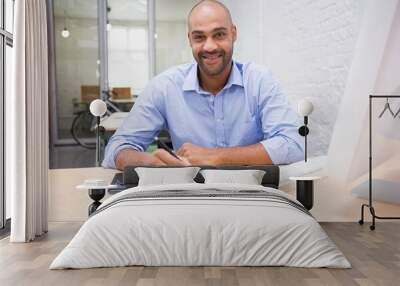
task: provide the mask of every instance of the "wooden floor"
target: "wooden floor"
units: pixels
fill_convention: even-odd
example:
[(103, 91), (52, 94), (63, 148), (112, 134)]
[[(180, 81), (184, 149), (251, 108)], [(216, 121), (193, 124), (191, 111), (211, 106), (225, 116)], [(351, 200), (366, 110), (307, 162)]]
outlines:
[(312, 269), (281, 267), (132, 267), (77, 270), (48, 270), (48, 266), (55, 257), (59, 253), (80, 227), (78, 223), (51, 223), (49, 233), (36, 241), (28, 244), (10, 244), (7, 238), (0, 241), (0, 285), (4, 286), (13, 285), (66, 285), (70, 286), (81, 285), (165, 285), (169, 286), (188, 285), (225, 285), (229, 286), (240, 285), (252, 286), (271, 285), (380, 285), (388, 286), (400, 284), (400, 223), (394, 222), (379, 222), (375, 231), (370, 231), (367, 225), (361, 226), (356, 223), (322, 223), (323, 227), (349, 260), (354, 268), (348, 270), (336, 269)]

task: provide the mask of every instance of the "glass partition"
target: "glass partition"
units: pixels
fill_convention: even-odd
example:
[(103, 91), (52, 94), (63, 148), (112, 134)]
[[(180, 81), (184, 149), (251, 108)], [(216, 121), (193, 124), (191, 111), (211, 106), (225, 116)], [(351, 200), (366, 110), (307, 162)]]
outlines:
[(108, 72), (109, 88), (112, 92), (112, 96), (114, 100), (123, 111), (128, 111), (132, 105), (129, 101), (130, 98), (139, 95), (149, 80), (149, 62), (148, 37), (147, 0), (133, 0), (129, 1), (123, 0), (108, 0), (107, 16), (108, 46)]
[[(193, 60), (187, 38), (186, 21), (187, 14), (196, 1), (192, 0), (175, 0), (171, 1), (151, 0), (109, 0), (103, 3), (96, 0), (77, 0), (71, 1), (53, 0), (55, 60), (56, 78), (55, 110), (50, 110), (54, 122), (52, 131), (53, 144), (50, 164), (52, 168), (88, 167), (94, 166), (95, 150), (95, 132), (93, 132), (93, 119), (88, 110), (89, 105), (92, 100), (100, 97), (101, 89), (108, 90), (109, 112), (119, 111), (124, 112), (129, 111), (153, 74), (157, 74), (173, 66)], [(105, 138), (110, 138), (116, 127), (112, 130), (107, 130)], [(101, 60), (105, 60), (105, 65), (101, 64)], [(111, 108), (113, 104), (117, 109)]]
[[(66, 1), (60, 0), (54, 0), (54, 30), (56, 63), (57, 101), (57, 123), (58, 139), (72, 139), (71, 130), (74, 120), (79, 114), (79, 112), (86, 110), (90, 102), (95, 98), (99, 97), (98, 60), (98, 42), (97, 19), (97, 0)], [(87, 132), (87, 138), (94, 135), (89, 132)], [(75, 143), (73, 140), (69, 143)]]
[(184, 63), (189, 62), (193, 60), (192, 55), (187, 36), (187, 26), (186, 19), (190, 9), (194, 6), (197, 1), (193, 0), (178, 0), (170, 1), (156, 0), (155, 6), (156, 12), (156, 74), (157, 74), (173, 66)]
[(6, 14), (5, 21), (5, 30), (9, 32), (9, 33), (13, 33), (13, 29), (14, 11), (14, 0), (5, 0), (5, 16)]

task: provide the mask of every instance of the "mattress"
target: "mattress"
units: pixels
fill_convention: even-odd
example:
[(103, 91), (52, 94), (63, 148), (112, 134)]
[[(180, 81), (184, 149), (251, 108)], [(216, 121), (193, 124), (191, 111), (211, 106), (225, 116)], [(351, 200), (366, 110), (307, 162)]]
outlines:
[(152, 266), (280, 266), (350, 268), (350, 264), (343, 254), (330, 239), (318, 223), (304, 207), (281, 191), (263, 186), (232, 184), (203, 184), (194, 183), (168, 185), (140, 186), (123, 191), (105, 200), (99, 208), (84, 224), (72, 240), (50, 265), (50, 269), (112, 267), (137, 265)]

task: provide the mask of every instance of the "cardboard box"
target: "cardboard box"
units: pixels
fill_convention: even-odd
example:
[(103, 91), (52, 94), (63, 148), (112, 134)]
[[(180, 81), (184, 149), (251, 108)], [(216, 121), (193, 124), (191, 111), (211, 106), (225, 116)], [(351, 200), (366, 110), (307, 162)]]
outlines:
[(81, 88), (81, 102), (85, 103), (89, 103), (95, 99), (98, 99), (100, 94), (100, 91), (99, 86), (93, 85), (82, 85)]
[(131, 92), (131, 88), (129, 87), (121, 87), (119, 88), (113, 88), (112, 91), (112, 99), (116, 100), (121, 99), (131, 99), (132, 97)]

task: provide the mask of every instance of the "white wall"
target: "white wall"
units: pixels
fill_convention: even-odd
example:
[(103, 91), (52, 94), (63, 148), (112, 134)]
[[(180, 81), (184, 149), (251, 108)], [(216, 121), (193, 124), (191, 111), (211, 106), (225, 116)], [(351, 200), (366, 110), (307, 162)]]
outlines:
[(238, 36), (234, 49), (234, 58), (240, 61), (245, 62), (252, 61), (258, 63), (262, 63), (263, 53), (263, 30), (262, 23), (264, 4), (265, 1), (259, 0), (249, 0), (245, 1), (235, 0), (223, 0), (222, 2), (228, 7), (231, 12), (233, 21), (237, 28)]
[[(400, 12), (394, 16), (394, 10), (399, 9), (398, 0), (378, 1), (345, 0), (341, 1), (329, 0), (314, 1), (300, 0), (250, 0), (245, 2), (237, 0), (223, 1), (230, 9), (239, 32), (239, 39), (237, 43), (235, 57), (244, 60), (252, 60), (268, 66), (279, 80), (290, 101), (295, 105), (300, 98), (308, 98), (315, 104), (315, 110), (310, 119), (311, 134), (310, 139), (311, 155), (328, 154), (327, 176), (316, 184), (316, 203), (312, 212), (320, 220), (358, 220), (361, 203), (366, 202), (351, 195), (351, 188), (367, 179), (364, 175), (368, 169), (368, 95), (372, 93), (395, 93), (400, 91), (400, 83), (398, 79), (400, 60), (399, 48), (400, 28)], [(396, 168), (393, 159), (400, 147), (396, 141), (386, 138), (388, 133), (392, 138), (399, 126), (394, 121), (382, 120), (375, 124), (378, 130), (374, 133), (375, 162), (379, 169), (376, 175), (384, 178), (388, 177), (388, 173), (400, 173), (400, 168)], [(395, 215), (400, 213), (399, 205), (376, 203), (380, 214)], [(293, 194), (294, 185), (285, 189)], [(396, 111), (400, 104), (392, 104)], [(376, 108), (383, 108), (382, 104)]]
[(327, 153), (334, 125), (347, 78), (348, 71), (352, 61), (354, 48), (360, 26), (363, 11), (364, 1), (360, 0), (348, 0), (344, 1), (328, 0), (313, 1), (301, 0), (250, 0), (246, 1), (234, 0), (227, 0), (223, 2), (230, 8), (234, 21), (238, 28), (239, 36), (236, 47), (236, 58), (246, 61), (254, 61), (270, 68), (279, 82), (294, 107), (300, 99), (307, 98), (313, 102), (315, 110), (310, 119), (310, 155), (319, 155)]

